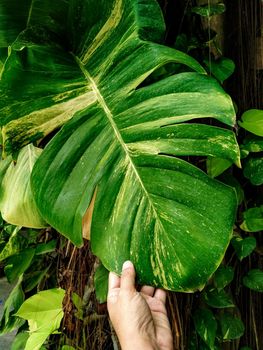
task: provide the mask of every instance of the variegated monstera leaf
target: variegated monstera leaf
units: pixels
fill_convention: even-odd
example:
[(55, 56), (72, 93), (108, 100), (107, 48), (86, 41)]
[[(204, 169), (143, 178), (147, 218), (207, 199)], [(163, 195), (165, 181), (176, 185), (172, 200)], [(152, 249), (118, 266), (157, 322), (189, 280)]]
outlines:
[[(161, 41), (164, 30), (162, 14), (155, 0), (60, 0), (54, 1), (20, 0), (17, 17), (13, 17), (14, 0), (3, 0), (0, 5), (6, 8), (0, 15), (0, 43), (3, 49), (10, 44), (7, 58), (3, 64), (1, 78), (1, 120), (4, 157), (10, 153), (15, 154), (29, 142), (41, 147), (50, 140), (34, 165), (31, 180), (35, 203), (43, 219), (78, 246), (82, 244), (83, 219), (93, 197), (94, 205), (91, 229), (91, 241), (93, 252), (99, 257), (106, 268), (119, 273), (124, 260), (131, 259), (135, 264), (140, 282), (180, 291), (191, 291), (201, 288), (220, 263), (230, 239), (236, 207), (236, 196), (232, 189), (209, 177), (205, 173), (178, 156), (213, 156), (239, 163), (239, 153), (234, 134), (230, 130), (192, 122), (196, 119), (212, 118), (231, 127), (235, 120), (233, 103), (216, 81), (206, 75), (204, 69), (188, 55), (157, 43)], [(171, 63), (179, 73), (157, 79), (147, 79), (154, 71)]]

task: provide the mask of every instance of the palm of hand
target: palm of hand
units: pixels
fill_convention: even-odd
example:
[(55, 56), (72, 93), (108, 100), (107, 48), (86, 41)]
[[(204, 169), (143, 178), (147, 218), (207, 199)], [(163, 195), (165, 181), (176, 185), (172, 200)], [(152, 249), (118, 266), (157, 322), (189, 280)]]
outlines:
[[(154, 333), (156, 340), (158, 346), (160, 350), (169, 350), (173, 348), (172, 343), (172, 335), (170, 326), (165, 305), (166, 295), (164, 291), (160, 289), (156, 289), (156, 290), (152, 287), (144, 286), (139, 293), (143, 303), (145, 300), (145, 318), (147, 317), (148, 320), (144, 320), (145, 324), (148, 324), (148, 328), (152, 329)], [(148, 329), (149, 333), (150, 329)]]

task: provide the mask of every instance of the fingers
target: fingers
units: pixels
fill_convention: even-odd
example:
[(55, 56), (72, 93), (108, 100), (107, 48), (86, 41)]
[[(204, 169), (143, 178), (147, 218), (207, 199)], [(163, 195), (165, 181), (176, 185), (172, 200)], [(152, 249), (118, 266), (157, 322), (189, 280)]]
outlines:
[(154, 294), (155, 288), (150, 286), (143, 286), (140, 291), (142, 293), (145, 295), (151, 296), (151, 298)]
[(120, 277), (113, 272), (110, 272), (109, 275), (109, 283), (108, 287), (109, 291), (113, 289), (121, 287), (120, 286)]
[(111, 309), (111, 305), (115, 304), (117, 302), (119, 293), (120, 281), (120, 277), (115, 274), (116, 273), (110, 272), (109, 275), (108, 291), (107, 298), (109, 312)]
[(135, 291), (135, 270), (133, 265), (131, 261), (127, 261), (123, 263), (121, 279), (120, 285), (121, 283), (120, 287), (122, 291), (128, 291), (132, 292)]
[(155, 298), (159, 300), (165, 304), (166, 300), (166, 292), (164, 290), (160, 289), (156, 289), (154, 296), (154, 298)]

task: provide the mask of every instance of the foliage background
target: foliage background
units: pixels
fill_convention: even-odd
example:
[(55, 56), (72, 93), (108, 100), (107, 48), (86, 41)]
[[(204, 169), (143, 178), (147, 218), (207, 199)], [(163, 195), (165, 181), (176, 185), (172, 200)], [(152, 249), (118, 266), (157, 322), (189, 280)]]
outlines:
[[(262, 48), (263, 14), (262, 2), (255, 0), (248, 1), (244, 0), (225, 1), (226, 11), (223, 15), (215, 16), (210, 24), (217, 31), (224, 56), (230, 58), (235, 62), (236, 68), (233, 75), (223, 84), (226, 90), (234, 100), (238, 107), (238, 119), (244, 111), (251, 108), (263, 109), (263, 57)], [(257, 249), (247, 258), (240, 262), (235, 255), (231, 245), (226, 254), (224, 263), (233, 267), (235, 271), (235, 277), (230, 286), (231, 292), (245, 326), (244, 335), (239, 339), (224, 344), (223, 349), (239, 349), (243, 346), (248, 346), (252, 349), (263, 349), (263, 339), (262, 335), (263, 323), (263, 311), (262, 294), (250, 290), (242, 286), (242, 278), (250, 268), (263, 268), (262, 233), (256, 234), (257, 242)], [(183, 32), (191, 36), (194, 33), (202, 32), (202, 24), (200, 20), (189, 15), (189, 7), (207, 3), (207, 1), (189, 1), (185, 0), (173, 1), (160, 1), (164, 11), (168, 30), (166, 39), (168, 44), (172, 45), (177, 35)], [(198, 303), (199, 295), (186, 295), (169, 293), (169, 304), (170, 312), (174, 320), (174, 331), (177, 341), (176, 345), (178, 349), (184, 349), (191, 335), (190, 331), (192, 322), (191, 317), (193, 311)], [(262, 185), (256, 188), (250, 185), (243, 176), (242, 171), (235, 168), (232, 173), (241, 183), (246, 194), (245, 199), (240, 206), (237, 218), (237, 225), (241, 221), (242, 213), (245, 209), (255, 203), (262, 204), (262, 198), (263, 190)], [(242, 143), (246, 133), (239, 129), (239, 142)], [(220, 1), (211, 1), (212, 4)]]
[[(207, 23), (198, 16), (192, 13), (191, 8), (203, 4), (207, 4), (207, 1), (189, 0), (160, 0), (167, 26), (166, 45), (174, 46), (179, 35), (185, 34), (188, 39), (197, 38), (198, 40), (189, 53), (202, 62), (205, 57), (218, 54), (218, 46), (224, 56), (234, 60), (236, 67), (235, 72), (223, 86), (233, 98), (238, 108), (238, 117), (249, 108), (263, 108), (263, 67), (259, 41), (262, 36), (262, 3), (258, 0), (233, 0), (227, 2), (226, 12), (219, 16), (215, 16), (208, 22), (208, 33), (206, 29)], [(66, 343), (73, 346), (77, 349), (112, 349), (117, 340), (108, 321), (105, 305), (99, 305), (96, 300), (93, 283), (94, 271), (98, 263), (96, 259), (90, 252), (88, 241), (82, 249), (76, 248), (53, 230), (42, 230), (37, 235), (37, 240), (34, 244), (56, 240), (57, 249), (37, 258), (37, 262), (42, 266), (50, 266), (47, 274), (38, 286), (39, 290), (60, 286), (68, 292), (63, 306), (65, 314), (61, 328), (63, 332), (60, 336), (56, 335), (50, 337), (46, 348), (60, 348)], [(231, 267), (234, 271), (234, 279), (226, 288), (235, 305), (235, 312), (242, 320), (245, 326), (244, 336), (231, 340), (220, 345), (223, 349), (236, 350), (246, 346), (250, 348), (259, 350), (263, 348), (263, 339), (261, 333), (263, 326), (263, 319), (262, 294), (243, 287), (242, 280), (249, 270), (255, 268), (263, 268), (262, 232), (249, 235), (257, 238), (257, 248), (246, 258), (240, 262), (237, 257), (232, 244), (228, 249), (223, 262), (224, 266)], [(206, 345), (197, 336), (194, 325), (193, 315), (204, 302), (202, 293), (188, 294), (168, 292), (168, 310), (173, 330), (175, 349), (207, 349)], [(256, 205), (262, 205), (262, 186), (252, 186), (244, 176), (242, 170), (232, 168), (227, 172), (237, 178), (245, 194), (244, 199), (240, 206), (235, 229), (238, 234), (243, 237), (248, 236), (239, 227), (242, 221), (242, 213), (249, 207)], [(80, 309), (84, 310), (84, 314), (80, 317), (77, 313), (79, 308), (71, 299), (72, 292), (77, 293), (83, 301)], [(247, 133), (239, 128), (239, 142), (242, 143)], [(216, 34), (217, 49), (211, 39), (212, 29)], [(216, 316), (221, 315), (222, 309), (216, 308), (213, 311)], [(33, 293), (33, 289), (28, 288), (26, 298)]]

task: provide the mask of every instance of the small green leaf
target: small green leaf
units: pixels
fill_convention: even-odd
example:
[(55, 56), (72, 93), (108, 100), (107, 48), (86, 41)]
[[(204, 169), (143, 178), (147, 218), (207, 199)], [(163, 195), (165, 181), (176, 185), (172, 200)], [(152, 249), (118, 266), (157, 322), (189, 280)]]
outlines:
[(242, 151), (258, 153), (256, 152), (262, 152), (263, 150), (263, 141), (262, 137), (257, 137), (253, 136), (253, 137), (246, 138), (243, 145), (241, 145), (241, 149)]
[(246, 257), (249, 256), (256, 247), (256, 239), (253, 237), (248, 237), (243, 239), (240, 237), (233, 237), (231, 241), (232, 244), (239, 259), (240, 260), (241, 260)]
[(25, 301), (21, 306), (16, 315), (27, 320), (29, 324), (30, 335), (27, 341), (26, 345), (25, 350), (39, 349), (49, 335), (59, 329), (61, 321), (63, 317), (63, 311), (62, 304), (65, 294), (65, 290), (61, 289), (52, 289), (48, 290), (42, 291), (34, 295)]
[(99, 303), (103, 303), (106, 302), (107, 298), (108, 286), (108, 278), (109, 272), (101, 263), (96, 270), (94, 280), (95, 287), (96, 297)]
[(52, 240), (46, 243), (42, 243), (38, 244), (36, 248), (36, 253), (34, 254), (38, 255), (45, 254), (55, 251), (57, 243), (57, 240)]
[(226, 159), (218, 158), (209, 156), (208, 158), (207, 156), (206, 166), (207, 164), (207, 172), (209, 176), (213, 177), (213, 178), (218, 176), (221, 174), (230, 167), (233, 163)]
[(235, 306), (232, 299), (229, 294), (226, 293), (225, 290), (224, 290), (211, 289), (205, 292), (204, 293), (204, 299), (207, 304), (212, 307), (217, 308), (231, 308)]
[(226, 286), (233, 280), (234, 276), (234, 271), (232, 267), (230, 267), (220, 266), (214, 275), (214, 283), (216, 287), (218, 290), (222, 289)]
[(47, 268), (41, 271), (36, 271), (29, 273), (24, 276), (23, 283), (23, 288), (25, 292), (29, 292), (30, 291), (38, 285), (40, 285), (39, 284), (47, 273), (47, 272), (50, 267), (49, 265)]
[(257, 232), (263, 230), (263, 205), (259, 207), (250, 208), (244, 212), (243, 211), (243, 216), (244, 220), (240, 226), (242, 230), (249, 232)]
[(243, 279), (243, 283), (246, 287), (258, 292), (263, 292), (263, 271), (258, 269), (253, 269), (248, 272), (248, 273)]
[(15, 227), (9, 239), (2, 250), (0, 254), (0, 261), (1, 261), (17, 253), (22, 249), (25, 248), (26, 242), (25, 238), (20, 234), (18, 234), (20, 230), (20, 227)]
[(21, 286), (22, 280), (22, 276), (20, 276), (17, 283), (11, 292), (4, 305), (3, 315), (2, 318), (0, 322), (0, 335), (10, 332), (15, 329), (21, 326), (24, 322), (24, 321), (14, 316), (15, 312), (19, 309), (24, 300), (24, 294)]
[(63, 345), (61, 350), (75, 350), (75, 348), (71, 346), (67, 345)]
[(81, 298), (78, 294), (74, 293), (72, 293), (72, 302), (73, 302), (75, 307), (77, 308), (77, 313), (76, 311), (75, 316), (81, 320), (83, 320), (83, 302)]
[(244, 168), (243, 172), (245, 177), (249, 179), (252, 184), (257, 186), (263, 184), (263, 158), (261, 157), (257, 158), (251, 157), (247, 160), (245, 160)]
[(25, 349), (26, 343), (28, 339), (29, 335), (29, 333), (27, 332), (19, 332), (15, 337), (14, 341), (13, 341), (11, 346), (11, 350), (20, 350)]
[(204, 62), (208, 68), (211, 73), (222, 83), (232, 75), (235, 69), (235, 65), (233, 61), (228, 58), (222, 57), (217, 60), (214, 60), (210, 61), (206, 59)]
[(217, 3), (219, 4), (200, 6), (194, 7), (192, 8), (192, 12), (197, 14), (203, 17), (210, 17), (214, 15), (218, 15), (224, 13), (225, 11), (225, 5), (222, 3)]
[(253, 109), (251, 109), (247, 111), (241, 116), (241, 121), (238, 122), (239, 125), (246, 130), (258, 136), (263, 136), (263, 110)]
[(219, 320), (221, 328), (222, 336), (223, 340), (230, 340), (239, 338), (243, 335), (245, 328), (243, 323), (241, 319), (233, 315), (228, 313), (225, 313), (219, 316)]
[(193, 318), (194, 320), (195, 328), (197, 332), (203, 341), (208, 345), (210, 349), (213, 349), (215, 340), (217, 327), (217, 323), (215, 318), (212, 312), (208, 309), (198, 309), (194, 314)]
[(14, 255), (13, 255), (6, 260), (6, 265), (4, 269), (6, 275), (9, 282), (12, 283), (21, 275), (27, 270), (30, 265), (33, 258), (34, 257), (35, 249), (32, 248), (28, 248)]

